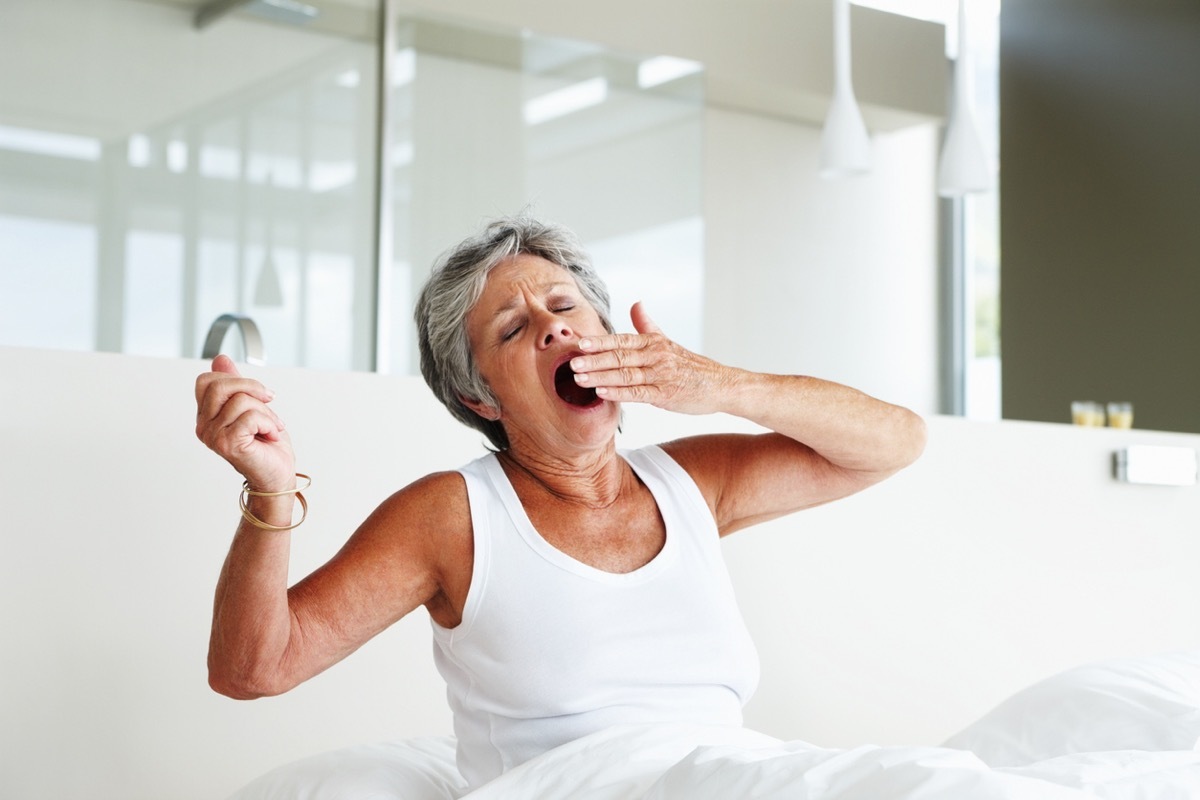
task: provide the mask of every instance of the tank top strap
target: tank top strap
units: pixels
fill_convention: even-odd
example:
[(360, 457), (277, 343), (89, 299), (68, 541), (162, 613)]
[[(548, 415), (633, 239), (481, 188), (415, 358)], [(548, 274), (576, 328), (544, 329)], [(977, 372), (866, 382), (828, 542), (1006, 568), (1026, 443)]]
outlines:
[[(686, 522), (685, 529), (695, 537), (716, 542), (719, 538), (719, 532), (706, 499), (690, 474), (659, 446), (652, 445), (633, 450), (622, 450), (621, 454), (630, 464), (638, 475), (651, 489), (664, 516), (677, 516)], [(669, 505), (669, 509), (662, 506)]]

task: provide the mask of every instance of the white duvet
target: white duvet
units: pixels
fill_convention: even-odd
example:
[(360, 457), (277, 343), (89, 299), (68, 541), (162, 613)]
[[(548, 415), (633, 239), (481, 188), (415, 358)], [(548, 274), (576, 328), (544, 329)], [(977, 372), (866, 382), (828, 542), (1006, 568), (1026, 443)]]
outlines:
[(1126, 800), (1157, 798), (1200, 799), (1200, 751), (1117, 751), (1060, 757), (1023, 767), (991, 768), (972, 752), (942, 747), (861, 747), (845, 750), (822, 749), (804, 742), (780, 742), (745, 729), (700, 729), (692, 725), (608, 729), (565, 745), (519, 767), (465, 797), (471, 800), (498, 800), (502, 798), (571, 798), (575, 800), (729, 800), (736, 798), (826, 800), (901, 798), (912, 800), (1061, 800), (1090, 797)]
[(689, 725), (630, 726), (607, 729), (549, 751), (468, 794), (454, 767), (454, 741), (447, 737), (354, 748), (301, 761), (265, 775), (234, 796), (234, 800), (497, 800), (570, 798), (574, 800), (783, 800), (1053, 800), (1073, 798), (1112, 800), (1197, 800), (1200, 790), (1200, 651), (1084, 666), (1027, 688), (939, 747), (862, 747), (834, 750), (799, 741), (785, 742), (747, 729)]

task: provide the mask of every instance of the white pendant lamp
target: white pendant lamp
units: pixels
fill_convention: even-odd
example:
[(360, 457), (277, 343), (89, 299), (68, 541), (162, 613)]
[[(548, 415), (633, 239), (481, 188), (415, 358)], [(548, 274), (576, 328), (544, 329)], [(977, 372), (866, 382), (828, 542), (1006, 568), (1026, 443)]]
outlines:
[(958, 0), (957, 53), (953, 69), (951, 102), (945, 136), (939, 163), (938, 180), (938, 194), (948, 197), (959, 196), (968, 193), (983, 192), (992, 188), (992, 172), (986, 155), (974, 109), (973, 96), (974, 69), (971, 57), (970, 36), (966, 21), (966, 0)]
[(823, 131), (821, 146), (821, 175), (825, 178), (839, 178), (862, 174), (870, 170), (870, 141), (866, 126), (854, 95), (851, 79), (849, 0), (834, 0), (834, 65), (835, 79), (833, 95)]
[(268, 173), (266, 192), (267, 196), (266, 207), (265, 253), (262, 266), (256, 284), (254, 296), (254, 306), (281, 308), (284, 304), (282, 288), (273, 252), (273, 202), (274, 188), (273, 175)]

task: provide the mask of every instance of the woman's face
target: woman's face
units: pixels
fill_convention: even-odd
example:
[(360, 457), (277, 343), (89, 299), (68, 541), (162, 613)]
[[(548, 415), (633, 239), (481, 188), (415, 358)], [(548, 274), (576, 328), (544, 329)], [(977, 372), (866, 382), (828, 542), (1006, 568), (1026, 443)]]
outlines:
[(531, 447), (552, 452), (592, 447), (612, 440), (619, 420), (618, 404), (600, 400), (592, 390), (579, 388), (567, 362), (579, 353), (578, 342), (582, 338), (607, 334), (598, 314), (583, 297), (571, 273), (539, 256), (521, 254), (505, 261), (491, 271), (480, 299), (467, 315), (467, 330), (476, 364), (498, 401), (498, 407), (467, 400), (468, 406), (486, 418), (501, 420), (513, 448)]

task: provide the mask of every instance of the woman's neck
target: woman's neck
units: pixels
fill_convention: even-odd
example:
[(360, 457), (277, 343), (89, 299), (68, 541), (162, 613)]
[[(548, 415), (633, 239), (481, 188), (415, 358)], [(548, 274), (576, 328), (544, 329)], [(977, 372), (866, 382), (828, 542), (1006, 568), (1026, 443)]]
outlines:
[(550, 456), (545, 453), (512, 447), (497, 454), (513, 486), (523, 485), (537, 492), (541, 492), (557, 500), (595, 510), (609, 507), (618, 500), (634, 478), (631, 470), (626, 463), (616, 452), (615, 445), (611, 444), (603, 449), (569, 458)]

